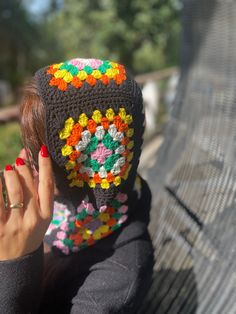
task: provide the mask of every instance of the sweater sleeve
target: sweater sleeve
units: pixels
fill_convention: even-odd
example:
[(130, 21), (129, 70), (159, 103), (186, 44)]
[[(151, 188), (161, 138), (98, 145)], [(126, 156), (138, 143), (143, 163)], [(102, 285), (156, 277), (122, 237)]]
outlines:
[(14, 259), (4, 261), (0, 261), (0, 313), (9, 314), (29, 314), (37, 313), (41, 297), (41, 287), (43, 272), (43, 242), (37, 250), (24, 256)]

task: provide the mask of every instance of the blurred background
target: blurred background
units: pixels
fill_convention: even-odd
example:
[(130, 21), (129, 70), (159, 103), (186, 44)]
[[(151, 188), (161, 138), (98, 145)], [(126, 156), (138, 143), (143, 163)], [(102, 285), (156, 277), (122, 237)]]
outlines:
[(179, 62), (181, 0), (131, 0), (127, 1), (109, 0), (10, 0), (0, 0), (0, 7), (0, 139), (0, 170), (7, 163), (13, 162), (22, 146), (18, 121), (18, 105), (22, 88), (24, 84), (38, 68), (74, 57), (91, 57), (105, 59), (122, 63), (133, 73), (142, 88), (146, 111), (147, 127), (145, 138), (145, 145), (152, 138), (158, 136), (158, 146), (164, 130), (175, 93), (175, 89), (178, 82), (178, 70), (176, 66)]

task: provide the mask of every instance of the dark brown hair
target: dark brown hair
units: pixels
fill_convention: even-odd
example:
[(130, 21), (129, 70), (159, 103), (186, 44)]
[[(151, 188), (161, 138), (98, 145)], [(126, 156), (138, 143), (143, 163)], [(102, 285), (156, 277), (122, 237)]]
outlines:
[[(22, 141), (27, 153), (29, 158), (32, 162), (34, 167), (38, 170), (38, 154), (42, 145), (45, 144), (45, 113), (43, 104), (39, 94), (35, 80), (31, 78), (31, 81), (25, 86), (22, 97), (20, 105), (20, 124), (22, 137)], [(44, 243), (44, 253), (46, 253), (44, 256), (44, 274), (43, 283), (44, 293), (47, 293), (55, 283), (56, 280), (60, 275), (68, 266), (73, 258), (74, 257), (58, 257), (53, 255), (50, 248)]]
[(44, 107), (39, 94), (36, 83), (33, 78), (27, 85), (26, 85), (24, 89), (23, 94), (20, 105), (20, 124), (23, 144), (26, 149), (28, 154), (31, 153), (33, 160), (34, 164), (38, 169), (38, 153), (42, 145), (45, 144), (45, 129), (44, 125), (45, 115)]

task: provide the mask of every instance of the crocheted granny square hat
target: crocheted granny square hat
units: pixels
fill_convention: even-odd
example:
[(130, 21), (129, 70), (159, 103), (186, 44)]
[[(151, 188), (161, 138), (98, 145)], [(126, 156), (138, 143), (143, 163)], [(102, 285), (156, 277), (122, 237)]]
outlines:
[(141, 149), (144, 119), (142, 96), (141, 91), (137, 84), (127, 72), (124, 66), (107, 60), (75, 58), (71, 60), (42, 68), (36, 72), (35, 79), (45, 110), (46, 144), (52, 159), (56, 184), (62, 197), (62, 201), (54, 201), (54, 209), (53, 218), (45, 236), (44, 242), (58, 252), (66, 255), (92, 245), (98, 240), (107, 236), (117, 229), (126, 221), (141, 193), (135, 193), (134, 185), (137, 187), (137, 170)]
[(107, 60), (75, 58), (71, 60), (45, 67), (37, 71), (35, 75), (36, 82), (44, 105), (46, 116), (45, 122), (46, 136), (46, 144), (53, 161), (56, 185), (60, 191), (78, 202), (88, 196), (93, 205), (99, 208), (104, 205), (116, 195), (121, 190), (127, 192), (133, 188), (137, 168), (141, 151), (144, 118), (142, 96), (141, 91), (134, 79), (128, 74), (124, 66)]

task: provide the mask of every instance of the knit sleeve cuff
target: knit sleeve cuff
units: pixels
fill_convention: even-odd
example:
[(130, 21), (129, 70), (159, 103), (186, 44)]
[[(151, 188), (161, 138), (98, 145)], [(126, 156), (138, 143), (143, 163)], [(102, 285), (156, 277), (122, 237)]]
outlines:
[(35, 251), (24, 256), (17, 258), (0, 262), (0, 313), (15, 314), (37, 313), (38, 308), (41, 296), (41, 285), (43, 274), (43, 242)]

